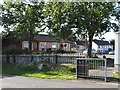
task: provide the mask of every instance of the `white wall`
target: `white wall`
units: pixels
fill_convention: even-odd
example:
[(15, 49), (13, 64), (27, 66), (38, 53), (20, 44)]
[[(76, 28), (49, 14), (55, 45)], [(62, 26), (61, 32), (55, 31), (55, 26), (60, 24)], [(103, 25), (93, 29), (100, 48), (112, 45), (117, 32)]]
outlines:
[(118, 69), (119, 68), (120, 70), (120, 31), (116, 33), (115, 46), (115, 59), (114, 63), (116, 68)]
[(96, 43), (92, 42), (92, 49), (95, 49), (97, 52), (98, 48), (98, 45)]

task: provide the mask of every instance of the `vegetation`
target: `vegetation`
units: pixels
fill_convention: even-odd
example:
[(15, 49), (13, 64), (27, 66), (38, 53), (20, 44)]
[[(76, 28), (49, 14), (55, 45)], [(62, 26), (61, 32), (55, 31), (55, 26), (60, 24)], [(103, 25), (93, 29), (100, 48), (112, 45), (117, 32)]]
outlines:
[(116, 78), (120, 80), (120, 72), (113, 72), (113, 78)]
[(110, 42), (111, 45), (113, 45), (113, 50), (115, 50), (115, 40), (113, 39), (111, 39)]
[(72, 22), (73, 19), (70, 20), (72, 21), (69, 21), (70, 19), (69, 20), (70, 16), (69, 18), (68, 13), (72, 13), (69, 11), (71, 7), (71, 3), (67, 2), (48, 2), (45, 7), (46, 11), (45, 12), (46, 17), (48, 17), (46, 21), (48, 22), (46, 22), (47, 24), (48, 29), (49, 27), (50, 33), (50, 34), (54, 35), (58, 40), (62, 39), (66, 39), (66, 38), (70, 40), (74, 40), (73, 41), (75, 40), (74, 32), (72, 32), (73, 25), (72, 24), (74, 23), (69, 23)]
[(48, 26), (57, 37), (62, 38), (69, 37), (70, 35), (68, 34), (70, 34), (74, 37), (73, 31), (74, 32), (79, 36), (79, 35), (82, 36), (82, 35), (87, 38), (88, 38), (89, 43), (88, 44), (88, 56), (91, 57), (91, 53), (92, 45), (93, 36), (98, 36), (103, 34), (107, 32), (112, 28), (114, 31), (118, 30), (116, 23), (111, 22), (111, 16), (116, 16), (116, 14), (114, 14), (114, 9), (115, 5), (114, 3), (100, 2), (81, 2), (69, 2), (71, 3), (65, 2), (59, 2), (51, 3), (52, 2), (48, 3), (46, 7), (47, 7), (46, 14), (47, 14), (49, 18), (48, 19)]
[(29, 52), (26, 50), (22, 50), (21, 48), (14, 46), (10, 46), (8, 47), (7, 47), (2, 50), (2, 54), (8, 55), (12, 55), (23, 54), (27, 54)]
[[(17, 2), (13, 1), (15, 2), (7, 1), (9, 2), (3, 2), (5, 3), (1, 6), (2, 12), (3, 10), (1, 17), (2, 15), (2, 18), (1, 25), (4, 26), (5, 30), (9, 33), (12, 30), (16, 31), (16, 32), (15, 36), (20, 40), (25, 40), (29, 41), (29, 51), (31, 54), (32, 39), (33, 41), (34, 36), (38, 34), (39, 31), (42, 31), (41, 27), (45, 24), (44, 23), (43, 18), (44, 20), (43, 9), (44, 4), (43, 2), (37, 3), (39, 4), (33, 3), (32, 2), (28, 4), (26, 3), (20, 2), (22, 3)], [(35, 29), (40, 28), (37, 30)]]
[(75, 79), (75, 66), (71, 64), (59, 64), (61, 65), (54, 64), (50, 64), (44, 63), (45, 67), (42, 71), (37, 70), (37, 68), (38, 64), (34, 64), (33, 66), (27, 65), (17, 65), (17, 66), (10, 64), (3, 64), (2, 67), (2, 73), (5, 74), (20, 75), (20, 76), (33, 77), (49, 79), (65, 79), (70, 80)]
[(2, 15), (2, 20), (0, 23), (7, 31), (11, 30), (17, 31), (17, 37), (21, 39), (28, 40), (29, 42), (29, 51), (31, 51), (31, 44), (32, 40), (37, 33), (38, 35), (38, 31), (44, 31), (46, 27), (48, 28), (48, 32), (53, 35), (56, 36), (57, 39), (63, 41), (60, 39), (68, 39), (74, 41), (76, 40), (76, 35), (79, 36), (83, 36), (87, 38), (88, 38), (89, 43), (88, 44), (88, 56), (91, 57), (92, 43), (92, 41), (94, 36), (99, 36), (111, 30), (112, 28), (114, 31), (118, 30), (118, 27), (116, 23), (112, 22), (111, 23), (112, 19), (111, 17), (117, 17), (114, 19), (118, 20), (118, 16), (115, 12), (114, 10), (115, 6), (115, 3), (109, 2), (48, 2), (44, 4), (44, 2), (37, 3), (33, 2), (31, 2), (28, 0), (30, 2), (29, 4), (24, 2), (20, 3), (16, 2), (6, 2), (1, 6), (3, 11), (1, 17)]
[(74, 51), (67, 51), (59, 49), (60, 50), (55, 51), (55, 53), (77, 53)]

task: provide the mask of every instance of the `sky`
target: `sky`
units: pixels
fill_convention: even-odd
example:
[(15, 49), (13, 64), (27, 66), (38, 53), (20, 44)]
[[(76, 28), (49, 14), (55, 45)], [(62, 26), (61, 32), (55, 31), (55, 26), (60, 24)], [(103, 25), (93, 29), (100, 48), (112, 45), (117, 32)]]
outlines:
[[(115, 33), (113, 32), (108, 32), (102, 36), (106, 39), (104, 40), (107, 40), (108, 41), (112, 39), (115, 39)], [(4, 3), (3, 2), (3, 0), (0, 0), (0, 4)], [(1, 28), (0, 26), (0, 33), (3, 29), (2, 26)]]
[(0, 4), (3, 3), (3, 0), (0, 0)]
[[(113, 39), (115, 39), (115, 32), (109, 32), (105, 33), (102, 37), (106, 38), (104, 39), (108, 41), (109, 41)], [(97, 37), (94, 38), (99, 39)]]

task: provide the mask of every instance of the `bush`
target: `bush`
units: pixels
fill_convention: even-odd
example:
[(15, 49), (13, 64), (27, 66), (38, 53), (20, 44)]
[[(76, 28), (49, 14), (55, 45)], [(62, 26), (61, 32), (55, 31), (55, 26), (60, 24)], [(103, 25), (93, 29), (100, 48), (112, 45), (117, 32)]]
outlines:
[(8, 47), (2, 50), (4, 51), (1, 53), (9, 55), (16, 54), (14, 55), (19, 54), (26, 54), (28, 52), (26, 50), (22, 50), (22, 49), (15, 46), (10, 46)]
[(38, 66), (34, 65), (29, 66), (31, 65), (20, 64), (22, 65), (18, 65), (17, 68), (21, 69), (19, 70), (28, 71), (37, 71), (37, 67)]
[(32, 52), (32, 54), (49, 54), (45, 51), (40, 51), (42, 52)]
[(67, 51), (60, 49), (58, 50), (56, 50), (55, 53), (77, 53), (74, 51)]

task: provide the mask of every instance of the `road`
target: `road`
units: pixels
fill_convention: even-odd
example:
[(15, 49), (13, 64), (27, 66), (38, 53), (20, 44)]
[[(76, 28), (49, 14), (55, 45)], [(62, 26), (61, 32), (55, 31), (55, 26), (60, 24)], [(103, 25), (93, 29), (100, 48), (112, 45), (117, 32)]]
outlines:
[(88, 80), (83, 79), (77, 80), (61, 80), (49, 79), (45, 79), (35, 78), (29, 77), (13, 76), (3, 76), (0, 80), (2, 80), (2, 88), (118, 88), (118, 84), (116, 83), (106, 82), (102, 81)]
[[(105, 54), (106, 58), (110, 58), (114, 59), (114, 55)], [(103, 55), (96, 55), (100, 58), (103, 58)]]

